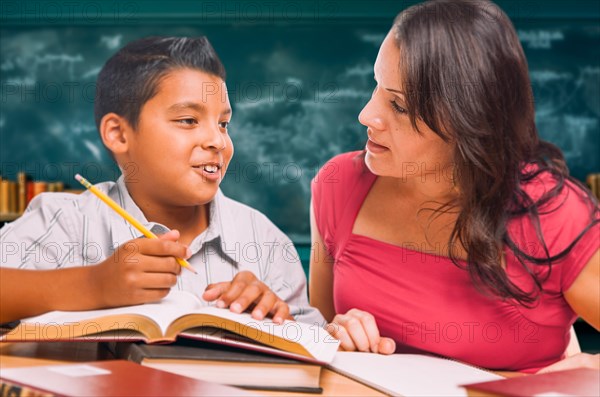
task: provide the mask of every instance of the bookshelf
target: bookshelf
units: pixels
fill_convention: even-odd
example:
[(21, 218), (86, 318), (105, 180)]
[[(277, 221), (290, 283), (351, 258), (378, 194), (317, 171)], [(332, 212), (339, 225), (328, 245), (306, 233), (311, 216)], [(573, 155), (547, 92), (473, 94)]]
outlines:
[(33, 198), (38, 195), (45, 192), (56, 192), (79, 193), (84, 190), (65, 190), (63, 182), (35, 181), (23, 172), (19, 172), (15, 181), (0, 177), (0, 226), (7, 222), (12, 222), (21, 216)]

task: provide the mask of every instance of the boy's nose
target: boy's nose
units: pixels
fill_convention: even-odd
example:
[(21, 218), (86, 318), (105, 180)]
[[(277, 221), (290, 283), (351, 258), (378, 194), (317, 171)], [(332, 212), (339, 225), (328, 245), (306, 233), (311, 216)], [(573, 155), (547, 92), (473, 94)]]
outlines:
[(203, 135), (202, 140), (202, 147), (207, 150), (219, 150), (219, 151), (224, 149), (226, 145), (226, 140), (223, 133), (217, 128), (208, 128)]

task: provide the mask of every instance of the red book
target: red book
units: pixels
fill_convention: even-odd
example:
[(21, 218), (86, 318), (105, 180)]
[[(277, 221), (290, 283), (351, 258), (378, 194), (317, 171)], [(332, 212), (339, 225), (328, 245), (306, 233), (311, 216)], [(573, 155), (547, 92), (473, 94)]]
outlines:
[(34, 196), (34, 182), (30, 180), (29, 179), (26, 183), (26, 205), (28, 205), (33, 198)]
[(0, 372), (0, 396), (91, 396), (201, 396), (205, 395), (216, 396), (242, 396), (253, 395), (248, 392), (239, 389), (190, 378), (143, 366), (123, 360), (111, 360), (72, 364), (65, 364), (4, 369)]
[(600, 396), (600, 370), (596, 370), (587, 368), (578, 368), (576, 369), (545, 373), (472, 384), (463, 385), (467, 390), (469, 396), (536, 396), (549, 395), (557, 396), (561, 395), (568, 396)]

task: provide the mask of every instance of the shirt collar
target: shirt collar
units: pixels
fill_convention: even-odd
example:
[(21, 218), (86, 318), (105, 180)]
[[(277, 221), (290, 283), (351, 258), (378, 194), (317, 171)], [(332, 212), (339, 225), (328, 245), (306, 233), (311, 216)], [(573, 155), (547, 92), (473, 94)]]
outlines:
[[(238, 248), (238, 244), (244, 245), (247, 235), (236, 226), (235, 220), (231, 210), (231, 201), (218, 189), (216, 195), (209, 204), (209, 224), (208, 228), (195, 238), (190, 245), (190, 248), (194, 254), (198, 252), (205, 243), (216, 243), (221, 254), (228, 257), (235, 263), (239, 263), (235, 252)], [(170, 229), (159, 223), (153, 222), (149, 222), (142, 211), (134, 201), (127, 190), (123, 175), (120, 175), (109, 195), (131, 215), (154, 233), (159, 234), (167, 233)], [(137, 237), (143, 236), (140, 232), (127, 222), (123, 220), (133, 231)]]
[(130, 215), (141, 223), (148, 227), (150, 224), (145, 216), (141, 210), (134, 201), (130, 195), (126, 186), (123, 175), (121, 175), (116, 182), (114, 190), (110, 196), (117, 196), (113, 198), (117, 203), (127, 211)]
[(241, 230), (236, 223), (232, 208), (232, 201), (224, 195), (220, 188), (210, 204), (209, 215), (209, 226), (205, 232), (204, 242), (212, 241), (218, 245), (218, 248), (222, 255), (226, 256), (233, 262), (237, 264), (240, 256), (238, 251), (248, 243), (249, 236), (247, 231)]

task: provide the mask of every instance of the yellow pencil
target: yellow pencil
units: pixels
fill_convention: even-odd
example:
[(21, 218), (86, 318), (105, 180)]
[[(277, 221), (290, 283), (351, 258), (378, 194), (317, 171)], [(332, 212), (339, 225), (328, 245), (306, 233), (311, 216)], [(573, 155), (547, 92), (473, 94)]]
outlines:
[[(113, 200), (80, 175), (76, 174), (74, 178), (99, 198), (131, 224), (145, 236), (152, 239), (156, 239), (158, 238), (155, 234), (134, 218)], [(186, 268), (196, 274), (198, 274), (192, 266), (184, 259), (175, 257), (176, 260), (181, 266)]]

